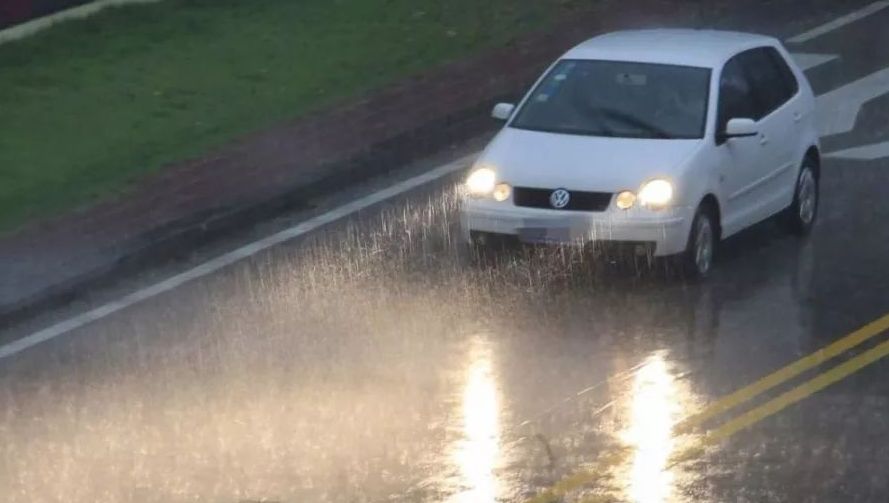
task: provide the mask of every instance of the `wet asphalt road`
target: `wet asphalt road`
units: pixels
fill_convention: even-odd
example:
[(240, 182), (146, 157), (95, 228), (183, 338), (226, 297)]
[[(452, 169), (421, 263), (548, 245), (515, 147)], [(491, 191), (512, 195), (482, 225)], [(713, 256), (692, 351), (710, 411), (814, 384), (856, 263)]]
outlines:
[[(348, 220), (147, 301), (0, 362), (0, 500), (14, 502), (59, 501), (216, 502), (525, 501), (575, 473), (578, 483), (556, 486), (565, 501), (884, 501), (889, 500), (889, 362), (880, 360), (733, 433), (705, 441), (719, 426), (888, 339), (884, 333), (691, 429), (680, 431), (673, 426), (716, 400), (835, 341), (889, 311), (889, 158), (867, 161), (825, 160), (820, 220), (810, 239), (787, 237), (769, 221), (725, 242), (714, 277), (701, 286), (636, 264), (613, 264), (560, 249), (523, 250), (504, 257), (496, 267), (465, 268), (455, 248), (456, 175), (397, 198)], [(889, 66), (889, 9), (790, 49), (840, 57), (809, 72), (817, 93), (824, 93)], [(824, 140), (826, 152), (889, 140), (888, 94), (865, 105), (853, 132)]]

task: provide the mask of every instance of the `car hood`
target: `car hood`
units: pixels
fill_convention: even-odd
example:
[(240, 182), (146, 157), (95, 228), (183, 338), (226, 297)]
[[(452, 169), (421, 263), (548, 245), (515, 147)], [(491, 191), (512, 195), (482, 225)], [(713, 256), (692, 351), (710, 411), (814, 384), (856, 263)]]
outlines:
[(506, 127), (495, 137), (479, 158), (479, 164), (489, 165), (498, 172), (498, 180), (516, 186), (592, 191), (617, 192), (623, 190), (638, 190), (642, 183), (653, 178), (663, 177), (668, 179), (676, 177), (686, 162), (702, 145), (702, 139), (642, 139), (581, 136), (524, 130)]

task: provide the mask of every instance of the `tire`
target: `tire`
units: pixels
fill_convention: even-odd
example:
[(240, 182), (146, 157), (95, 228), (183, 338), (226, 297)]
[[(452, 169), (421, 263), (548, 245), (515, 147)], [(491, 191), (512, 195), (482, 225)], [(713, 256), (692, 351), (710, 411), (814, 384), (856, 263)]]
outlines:
[(488, 262), (488, 251), (482, 246), (477, 245), (474, 243), (459, 243), (457, 257), (458, 263), (461, 267), (470, 269), (480, 267)]
[(807, 159), (800, 170), (795, 187), (793, 201), (789, 207), (785, 209), (781, 217), (783, 225), (790, 233), (798, 235), (806, 235), (811, 232), (817, 217), (820, 199), (819, 194), (819, 182), (812, 166), (811, 161)]
[(458, 261), (463, 267), (475, 268), (493, 265), (503, 252), (503, 244), (496, 240), (493, 242), (488, 242), (487, 240), (470, 237), (470, 239), (464, 242), (458, 243)]
[(704, 279), (711, 272), (718, 242), (718, 227), (714, 211), (706, 205), (700, 205), (695, 214), (689, 234), (686, 250), (680, 257), (682, 268), (689, 277), (696, 279)]
[(468, 243), (459, 242), (456, 246), (456, 263), (457, 267), (462, 269), (474, 266), (474, 251)]

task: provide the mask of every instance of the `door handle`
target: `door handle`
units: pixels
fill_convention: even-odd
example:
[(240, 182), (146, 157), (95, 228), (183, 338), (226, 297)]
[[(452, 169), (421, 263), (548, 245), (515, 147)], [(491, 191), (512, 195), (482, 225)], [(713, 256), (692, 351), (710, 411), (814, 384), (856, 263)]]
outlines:
[(793, 117), (794, 122), (799, 122), (802, 118), (802, 114), (799, 112), (794, 112)]
[(765, 145), (768, 143), (768, 139), (765, 134), (761, 134), (759, 138), (759, 142), (761, 145)]

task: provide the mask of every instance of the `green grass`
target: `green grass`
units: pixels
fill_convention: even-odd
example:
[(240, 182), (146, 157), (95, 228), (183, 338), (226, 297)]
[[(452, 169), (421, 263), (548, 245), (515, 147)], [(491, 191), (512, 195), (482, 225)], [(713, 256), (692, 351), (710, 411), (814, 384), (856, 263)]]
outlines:
[(194, 156), (243, 135), (373, 89), (404, 76), (509, 41), (525, 31), (542, 28), (553, 19), (561, 1), (547, 0), (169, 0), (156, 4), (115, 8), (85, 20), (65, 23), (23, 41), (0, 46), (0, 231), (9, 231), (34, 218), (43, 217), (108, 196), (170, 162)]

